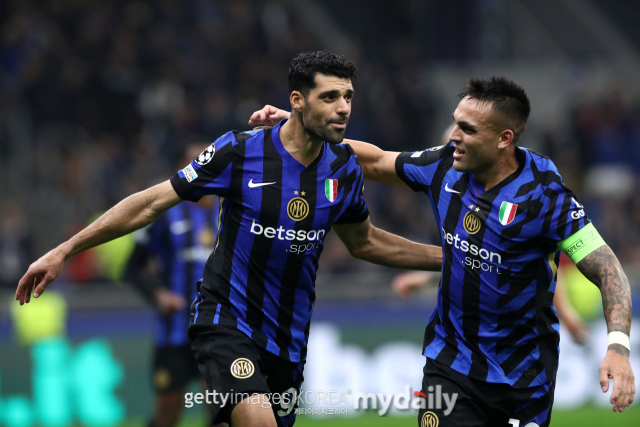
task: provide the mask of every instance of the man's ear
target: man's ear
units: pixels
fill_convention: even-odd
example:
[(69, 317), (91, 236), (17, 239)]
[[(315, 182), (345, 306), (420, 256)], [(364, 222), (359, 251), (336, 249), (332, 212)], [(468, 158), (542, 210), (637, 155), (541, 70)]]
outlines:
[(512, 129), (506, 129), (505, 130), (501, 132), (500, 137), (498, 144), (498, 148), (502, 149), (508, 147), (508, 146), (513, 144), (514, 139), (515, 135)]
[(297, 91), (292, 91), (290, 95), (290, 101), (292, 108), (292, 110), (301, 113), (304, 107), (306, 101), (304, 96), (303, 96), (301, 92)]

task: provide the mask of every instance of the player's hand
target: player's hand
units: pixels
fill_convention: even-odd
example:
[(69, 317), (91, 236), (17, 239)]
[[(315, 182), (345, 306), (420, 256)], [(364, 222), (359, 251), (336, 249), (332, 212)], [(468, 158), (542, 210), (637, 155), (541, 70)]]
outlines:
[(65, 254), (59, 247), (52, 250), (30, 265), (27, 271), (18, 284), (15, 296), (15, 299), (20, 301), (20, 305), (30, 302), (32, 291), (34, 298), (37, 298), (44, 292), (46, 288), (61, 272), (65, 259)]
[(588, 326), (577, 313), (575, 310), (567, 310), (564, 314), (562, 321), (565, 326), (575, 342), (579, 344), (583, 344), (587, 341), (589, 329)]
[(613, 391), (611, 395), (610, 402), (613, 406), (613, 412), (623, 412), (626, 407), (630, 406), (634, 399), (635, 393), (635, 378), (628, 357), (610, 349), (607, 353), (600, 367), (600, 383), (603, 393), (607, 392), (609, 388), (609, 379), (613, 379)]
[(392, 282), (392, 287), (396, 294), (403, 298), (407, 297), (416, 291), (427, 286), (429, 282), (431, 275), (429, 272), (420, 271), (416, 272), (409, 272), (401, 274), (395, 277)]
[(288, 112), (269, 105), (265, 105), (262, 109), (257, 111), (253, 113), (248, 124), (256, 126), (260, 125), (269, 127), (276, 125), (280, 121), (284, 119), (288, 119), (290, 117), (290, 113)]
[(162, 288), (155, 291), (154, 296), (154, 300), (157, 308), (160, 313), (165, 316), (169, 316), (182, 309), (186, 306), (186, 302), (184, 298), (180, 295), (173, 292), (167, 289)]

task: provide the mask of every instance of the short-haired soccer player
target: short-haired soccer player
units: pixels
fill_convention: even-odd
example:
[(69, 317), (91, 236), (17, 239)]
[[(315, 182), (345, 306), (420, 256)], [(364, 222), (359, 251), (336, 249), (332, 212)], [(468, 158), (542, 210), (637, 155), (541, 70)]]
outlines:
[(197, 284), (197, 298), (192, 305), (189, 332), (197, 363), (213, 394), (211, 407), (214, 423), (229, 422), (234, 426), (289, 426), (294, 424), (296, 398), (300, 390), (310, 324), (315, 301), (315, 276), (325, 237), (333, 226), (353, 257), (388, 266), (412, 269), (439, 270), (442, 262), (442, 248), (417, 244), (372, 227), (363, 195), (363, 178), (361, 168), (351, 147), (341, 144), (350, 114), (354, 91), (351, 80), (356, 76), (356, 66), (342, 57), (325, 51), (300, 54), (291, 62), (289, 72), (290, 100), (294, 115), (271, 129), (247, 132), (229, 132), (220, 138), (170, 180), (123, 200), (88, 227), (32, 264), (17, 286), (16, 297), (22, 304), (41, 294), (61, 270), (65, 259), (77, 253), (128, 233), (154, 221), (160, 214), (184, 200), (196, 201), (206, 195), (215, 194), (221, 197), (220, 222), (216, 246), (206, 265), (203, 278)]
[[(436, 309), (429, 319), (424, 338), (425, 367), (422, 392), (427, 394), (440, 385), (443, 392), (459, 394), (454, 410), (446, 417), (440, 409), (421, 409), (419, 425), (515, 427), (547, 427), (550, 421), (558, 361), (558, 320), (552, 305), (560, 251), (565, 251), (584, 275), (600, 288), (609, 335), (608, 351), (600, 368), (600, 383), (603, 393), (609, 390), (609, 378), (614, 380), (611, 402), (615, 411), (622, 411), (632, 403), (635, 393), (635, 380), (629, 361), (629, 339), (632, 311), (629, 283), (616, 257), (600, 236), (574, 195), (566, 186), (551, 159), (516, 145), (526, 126), (530, 110), (530, 102), (523, 88), (502, 76), (488, 79), (472, 79), (459, 95), (461, 99), (453, 115), (455, 126), (447, 144), (417, 152), (386, 152), (371, 144), (347, 140), (358, 156), (366, 178), (388, 184), (405, 185), (429, 196), (441, 234), (443, 250), (443, 265)], [(288, 113), (267, 106), (252, 116), (250, 124), (268, 124), (270, 120), (285, 118)]]

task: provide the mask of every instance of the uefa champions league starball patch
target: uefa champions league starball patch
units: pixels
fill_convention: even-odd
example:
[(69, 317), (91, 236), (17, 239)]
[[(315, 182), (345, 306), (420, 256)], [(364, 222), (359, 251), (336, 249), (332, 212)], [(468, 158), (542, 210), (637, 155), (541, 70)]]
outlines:
[(211, 160), (215, 153), (215, 143), (213, 143), (203, 151), (195, 160), (196, 163), (202, 166), (208, 164)]

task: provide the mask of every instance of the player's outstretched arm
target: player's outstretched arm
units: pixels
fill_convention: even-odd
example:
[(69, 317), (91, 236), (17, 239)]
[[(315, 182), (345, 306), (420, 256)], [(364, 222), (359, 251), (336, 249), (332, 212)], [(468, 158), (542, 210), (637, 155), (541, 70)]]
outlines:
[[(371, 180), (388, 184), (397, 185), (405, 185), (407, 184), (398, 177), (395, 166), (396, 159), (400, 152), (391, 152), (382, 150), (375, 145), (360, 141), (345, 139), (343, 142), (350, 145), (354, 150), (359, 159), (363, 172), (365, 178)], [(285, 111), (269, 105), (265, 105), (262, 109), (253, 113), (249, 121), (249, 125), (260, 126), (273, 126), (281, 120), (290, 118), (290, 112)]]
[(22, 304), (29, 302), (32, 290), (35, 298), (42, 294), (48, 285), (58, 276), (61, 271), (65, 260), (73, 255), (122, 236), (147, 225), (155, 220), (161, 213), (178, 204), (181, 200), (172, 187), (170, 180), (128, 197), (120, 202), (79, 233), (46, 254), (32, 264), (19, 282), (15, 297)]
[[(584, 257), (577, 264), (578, 269), (601, 290), (605, 317), (609, 333), (615, 333), (610, 337), (622, 337), (628, 346), (628, 339), (630, 332), (632, 313), (632, 307), (631, 292), (628, 280), (617, 258), (606, 243)], [(609, 387), (609, 379), (613, 379), (614, 383), (610, 401), (613, 405), (613, 410), (621, 412), (633, 402), (635, 393), (635, 378), (629, 360), (629, 349), (618, 343), (613, 343), (608, 346), (608, 350), (600, 369), (600, 383), (603, 392), (607, 392)]]
[(364, 222), (352, 224), (334, 224), (334, 229), (353, 257), (377, 264), (390, 267), (417, 270), (440, 271), (442, 266), (442, 248), (435, 246), (416, 243), (379, 229), (371, 225), (368, 217)]

